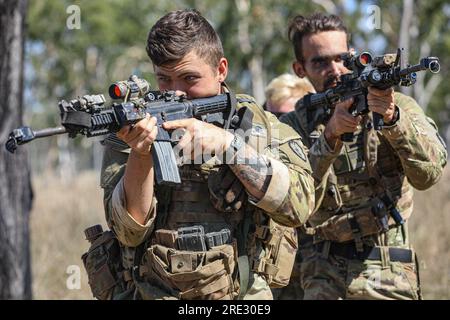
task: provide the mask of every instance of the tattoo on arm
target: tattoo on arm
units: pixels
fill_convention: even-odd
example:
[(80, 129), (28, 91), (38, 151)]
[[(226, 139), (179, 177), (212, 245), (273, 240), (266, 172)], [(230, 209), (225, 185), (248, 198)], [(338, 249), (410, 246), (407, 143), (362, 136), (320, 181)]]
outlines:
[(252, 148), (247, 145), (236, 153), (234, 164), (229, 165), (231, 169), (241, 182), (247, 191), (254, 197), (259, 200), (263, 198), (268, 188), (271, 178), (271, 171), (270, 162), (267, 161)]

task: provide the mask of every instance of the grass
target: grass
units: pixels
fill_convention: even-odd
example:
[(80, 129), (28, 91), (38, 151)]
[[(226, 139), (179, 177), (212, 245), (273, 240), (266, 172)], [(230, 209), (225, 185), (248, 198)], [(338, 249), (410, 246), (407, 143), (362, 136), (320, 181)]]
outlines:
[[(34, 299), (93, 299), (89, 288), (85, 271), (80, 258), (90, 245), (84, 238), (84, 229), (94, 224), (102, 224), (105, 230), (106, 225), (103, 212), (102, 197), (102, 191), (99, 185), (99, 174), (95, 172), (82, 172), (71, 182), (63, 182), (58, 178), (52, 175), (45, 175), (33, 178), (33, 184), (35, 195), (34, 206), (31, 217), (33, 288)], [(427, 191), (415, 193), (415, 210), (410, 222), (410, 231), (411, 239), (420, 259), (422, 289), (425, 299), (450, 299), (450, 214), (450, 169), (446, 169), (444, 175), (439, 183)], [(70, 265), (80, 269), (80, 289), (69, 289), (66, 282), (73, 277), (67, 272)]]

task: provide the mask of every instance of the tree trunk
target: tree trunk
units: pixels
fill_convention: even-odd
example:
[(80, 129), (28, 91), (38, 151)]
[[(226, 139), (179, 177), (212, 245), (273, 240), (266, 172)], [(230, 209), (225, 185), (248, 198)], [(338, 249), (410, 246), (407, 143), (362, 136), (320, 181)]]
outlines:
[(258, 54), (252, 47), (250, 39), (250, 14), (251, 4), (249, 0), (234, 0), (240, 17), (238, 24), (238, 38), (241, 51), (247, 56), (252, 55), (252, 57), (247, 64), (251, 75), (252, 91), (252, 95), (261, 106), (265, 100), (265, 85), (263, 67), (263, 60), (262, 55)]
[(25, 148), (19, 148), (13, 156), (5, 150), (4, 144), (10, 131), (22, 123), (23, 60), (24, 54), (24, 31), (27, 0), (0, 0), (0, 137), (0, 272), (0, 299), (31, 299), (31, 278), (29, 232), (29, 214), (31, 209), (32, 197), (29, 168)]
[[(403, 60), (409, 62), (410, 40), (410, 29), (413, 21), (414, 9), (414, 0), (405, 0), (403, 3), (403, 8), (401, 22), (401, 26), (399, 38), (399, 45), (398, 43), (399, 48), (404, 48), (404, 53), (402, 56)], [(401, 87), (401, 92), (407, 95), (411, 96), (412, 92), (412, 87)]]

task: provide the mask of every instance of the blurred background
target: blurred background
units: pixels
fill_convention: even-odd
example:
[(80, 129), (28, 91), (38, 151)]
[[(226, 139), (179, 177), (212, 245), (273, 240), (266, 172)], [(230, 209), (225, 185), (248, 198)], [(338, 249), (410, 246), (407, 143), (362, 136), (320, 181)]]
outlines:
[[(110, 83), (126, 79), (132, 73), (147, 79), (155, 87), (152, 67), (145, 52), (146, 38), (150, 28), (159, 18), (170, 10), (196, 7), (211, 23), (219, 33), (230, 65), (228, 83), (236, 91), (252, 94), (261, 105), (265, 101), (264, 90), (270, 80), (283, 73), (292, 73), (291, 67), (295, 55), (287, 38), (288, 21), (298, 14), (308, 15), (316, 11), (341, 15), (351, 33), (351, 44), (358, 52), (369, 51), (374, 54), (394, 53), (398, 47), (405, 47), (410, 63), (418, 63), (419, 57), (436, 56), (441, 59), (441, 73), (433, 76), (421, 73), (415, 86), (402, 90), (416, 99), (428, 115), (434, 118), (445, 141), (450, 141), (450, 81), (448, 81), (450, 61), (450, 5), (448, 1), (350, 1), (313, 0), (314, 1), (252, 0), (216, 1), (172, 0), (172, 1), (88, 0), (83, 1), (52, 0), (0, 1), (0, 14), (19, 26), (2, 29), (20, 40), (0, 43), (0, 49), (9, 48), (10, 53), (16, 47), (24, 50), (9, 55), (12, 70), (21, 69), (17, 63), (23, 63), (23, 85), (2, 65), (0, 98), (13, 91), (8, 86), (15, 78), (19, 84), (16, 94), (18, 110), (13, 109), (13, 100), (2, 101), (0, 110), (0, 141), (2, 145), (10, 130), (23, 124), (31, 125), (35, 129), (59, 125), (58, 100), (68, 100), (85, 94), (106, 94)], [(12, 278), (11, 271), (0, 266), (0, 298), (92, 299), (80, 257), (88, 247), (88, 242), (84, 240), (83, 229), (98, 222), (106, 228), (102, 209), (102, 190), (99, 187), (102, 147), (98, 139), (68, 139), (67, 136), (38, 140), (20, 150), (15, 158), (0, 150), (0, 179), (6, 179), (6, 173), (16, 170), (27, 174), (13, 176), (6, 184), (14, 191), (0, 193), (2, 203), (25, 204), (16, 218), (8, 219), (7, 212), (0, 228), (0, 240), (6, 241), (3, 249), (18, 247), (17, 254), (8, 256), (25, 275), (14, 275), (18, 282), (4, 280)], [(450, 299), (450, 217), (444, 213), (450, 212), (450, 173), (447, 168), (439, 184), (424, 192), (415, 191), (415, 211), (410, 225), (411, 238), (420, 260), (423, 293), (426, 299)], [(8, 226), (18, 226), (18, 234), (12, 234)], [(19, 178), (26, 182), (21, 186), (15, 183)], [(15, 117), (6, 119), (9, 109)], [(16, 257), (31, 252), (29, 257)]]

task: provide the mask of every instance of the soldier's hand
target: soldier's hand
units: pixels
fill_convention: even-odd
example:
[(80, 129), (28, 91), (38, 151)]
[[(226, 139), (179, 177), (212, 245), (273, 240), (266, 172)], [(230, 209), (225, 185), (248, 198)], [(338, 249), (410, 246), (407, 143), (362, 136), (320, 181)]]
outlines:
[(341, 135), (345, 133), (351, 133), (356, 132), (362, 120), (361, 116), (354, 117), (354, 116), (350, 114), (349, 109), (354, 102), (353, 98), (347, 100), (340, 103), (336, 104), (334, 112), (327, 125), (326, 126), (324, 134), (326, 139), (331, 146), (335, 146), (337, 140), (339, 140)]
[(227, 149), (234, 137), (231, 133), (223, 129), (208, 123), (192, 118), (189, 119), (185, 119), (165, 122), (163, 125), (164, 129), (169, 130), (183, 130), (185, 131), (177, 146), (177, 150), (183, 150), (183, 156), (192, 159), (200, 155), (210, 155), (212, 156), (217, 153), (222, 153)]
[(117, 133), (117, 137), (127, 143), (132, 149), (132, 150), (141, 155), (149, 155), (153, 143), (156, 138), (158, 132), (157, 123), (157, 119), (147, 114), (146, 118), (140, 121), (133, 126), (125, 126)]
[(394, 119), (395, 110), (394, 95), (394, 90), (391, 88), (384, 90), (377, 89), (373, 87), (369, 87), (367, 92), (369, 92), (367, 97), (369, 110), (378, 113), (382, 116), (385, 123), (391, 123)]

